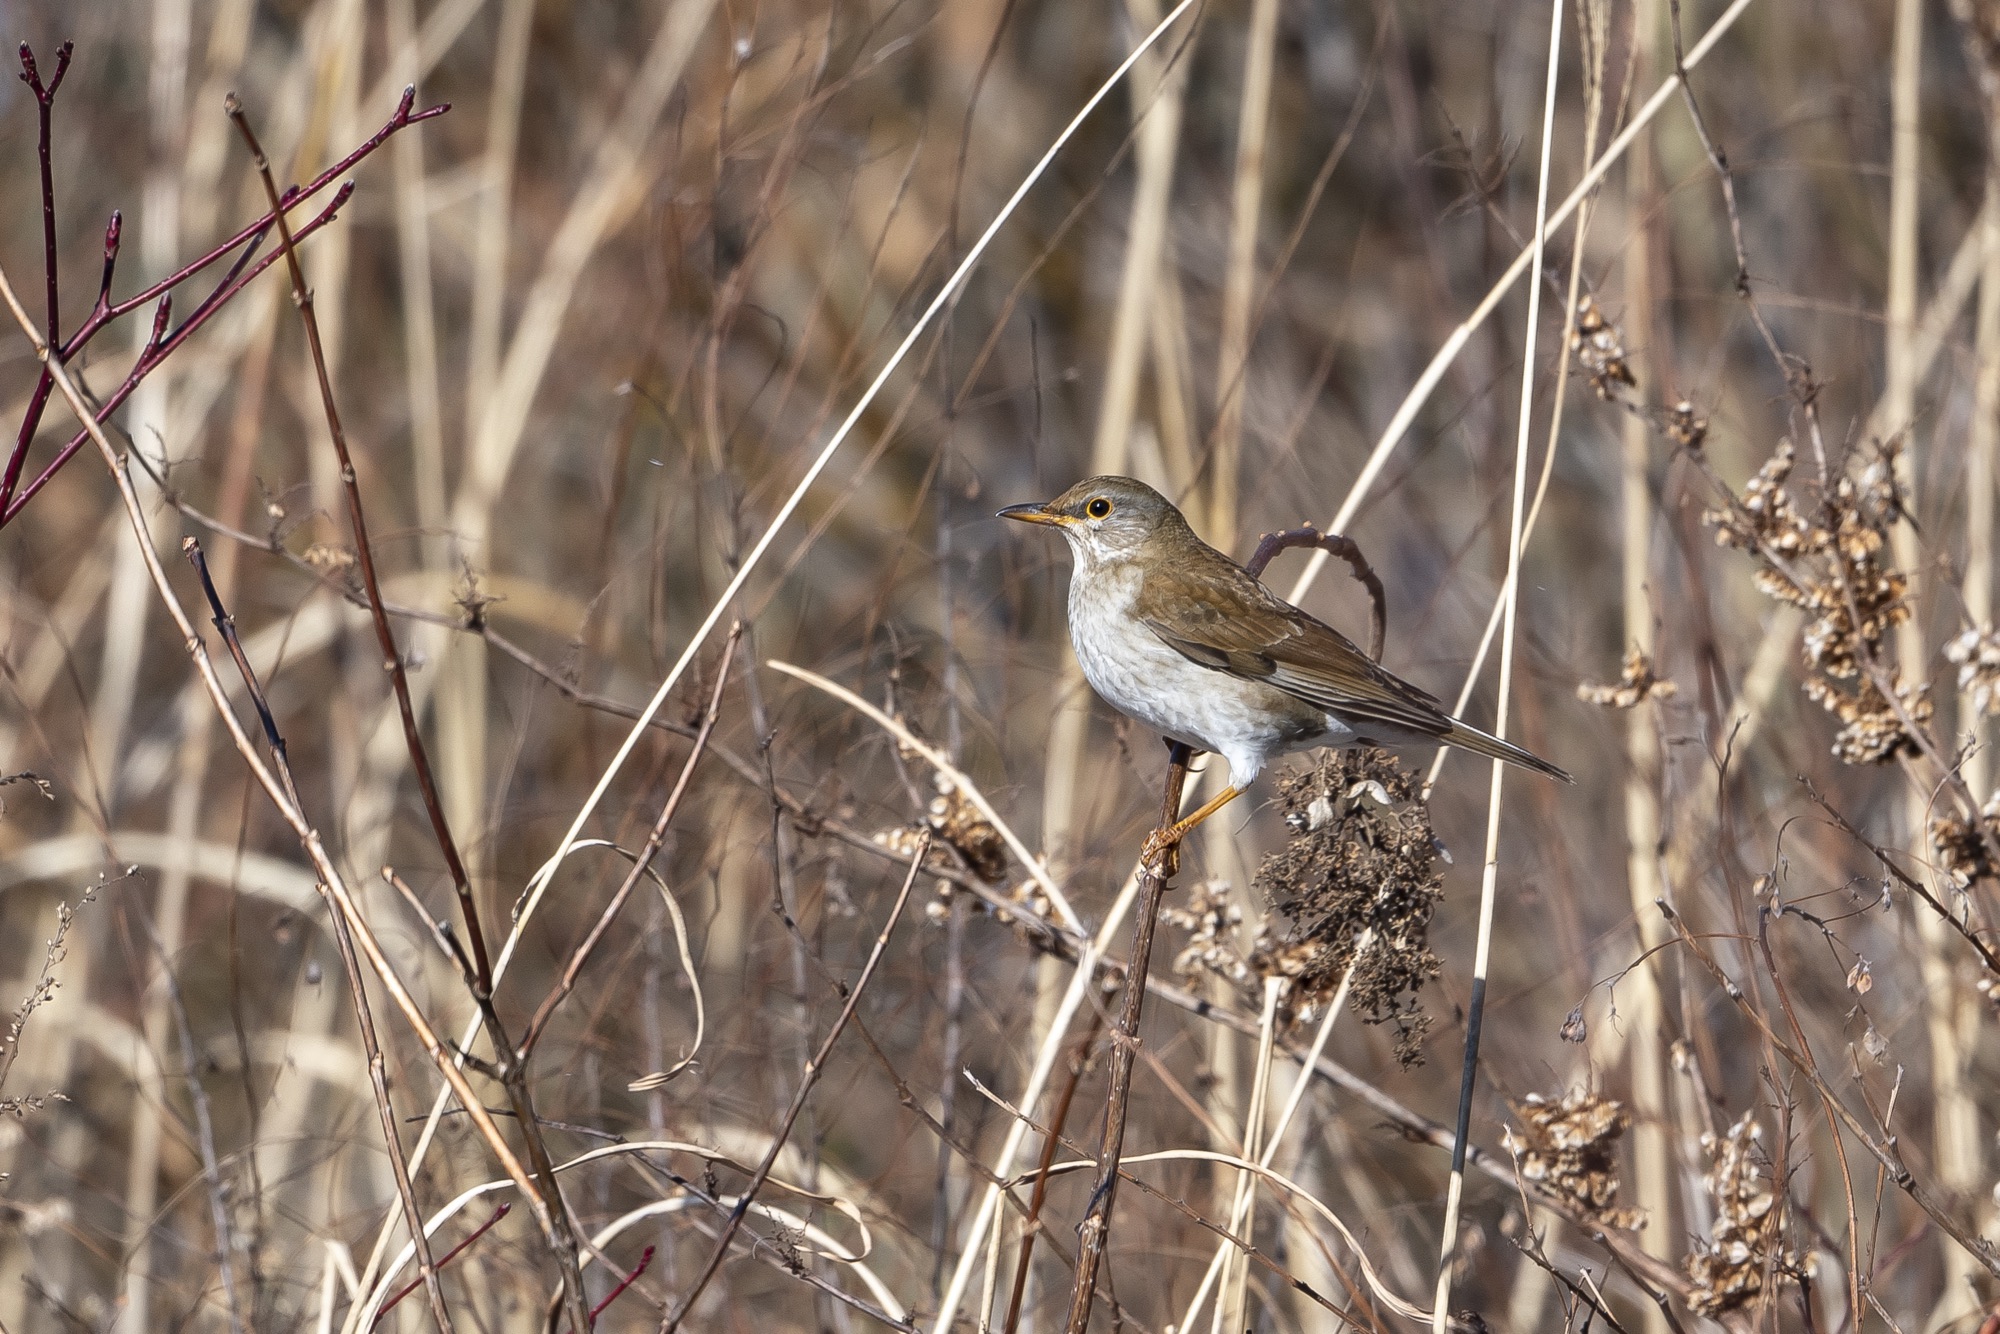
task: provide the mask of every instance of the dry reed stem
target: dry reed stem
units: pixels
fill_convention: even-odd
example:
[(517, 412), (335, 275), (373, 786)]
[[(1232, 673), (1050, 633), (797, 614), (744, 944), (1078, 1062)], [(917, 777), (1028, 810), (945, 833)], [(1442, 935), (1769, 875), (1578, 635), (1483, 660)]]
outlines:
[[(1243, 1119), (1242, 1155), (1266, 1165), (1264, 1130), (1278, 1002), (1287, 982), (1279, 976), (1264, 978), (1264, 996), (1249, 1099)], [(1248, 1256), (1222, 1248), (1222, 1253), (1236, 1262), (1226, 1264), (1211, 1323), (1211, 1334), (1242, 1327), (1247, 1315)], [(1229, 1214), (1229, 1230), (1251, 1243), (1255, 1237), (1256, 1176), (1239, 1172)]]
[[(495, 564), (484, 550), (492, 496), (484, 497), (477, 514), (467, 512), (471, 481), (483, 455), (481, 439), (496, 403), (506, 301), (512, 188), (534, 7), (532, 0), (503, 0), (497, 20), (484, 149), (478, 163), (480, 184), (469, 254), (471, 307), (467, 331), (461, 487), (447, 516), (439, 520), (462, 560)], [(478, 829), (486, 816), (488, 667), (484, 645), (433, 634), (434, 648), (442, 654), (437, 686), (438, 731), (446, 809), (455, 827)], [(512, 403), (521, 429), (542, 368), (516, 368), (532, 378)], [(561, 306), (535, 313), (546, 324), (560, 321)], [(598, 176), (600, 190), (623, 184), (611, 176)], [(602, 143), (594, 167), (608, 168)], [(531, 312), (522, 311), (523, 329)]]
[[(1630, 1050), (1637, 1204), (1644, 1214), (1638, 1237), (1649, 1254), (1671, 1260), (1675, 1189), (1675, 1113), (1669, 1097), (1664, 992), (1659, 969), (1650, 962), (1670, 935), (1652, 904), (1662, 893), (1657, 865), (1661, 837), (1659, 715), (1645, 698), (1623, 717), (1628, 767), (1623, 777), (1627, 887), (1644, 963), (1633, 974), (1632, 1015), (1624, 1027)], [(1651, 598), (1652, 498), (1650, 483), (1651, 433), (1646, 422), (1629, 414), (1621, 424), (1619, 544), (1625, 648), (1655, 661), (1655, 614)], [(1627, 214), (1642, 220), (1627, 243), (1622, 264), (1628, 324), (1638, 329), (1659, 328), (1654, 322), (1654, 228), (1650, 223), (1655, 187), (1652, 140), (1641, 137), (1629, 152), (1626, 184)], [(1630, 79), (1654, 73), (1661, 12), (1658, 0), (1644, 0), (1633, 7)], [(1633, 366), (1639, 394), (1661, 382), (1666, 363), (1655, 335), (1641, 338), (1649, 363)], [(1566, 328), (1575, 328), (1584, 213), (1580, 212), (1578, 241), (1572, 263)], [(1604, 33), (1590, 47), (1598, 65), (1592, 81), (1593, 101), (1600, 99), (1604, 80)], [(1669, 1317), (1660, 1308), (1647, 1308), (1644, 1323), (1653, 1334), (1666, 1334)], [(1561, 386), (1571, 363), (1566, 356), (1551, 428), (1550, 453), (1563, 411)]]
[[(444, 425), (429, 220), (430, 204), (423, 143), (419, 136), (402, 136), (393, 151), (395, 211), (409, 409), (412, 488), (417, 523), (425, 532), (425, 563), (437, 569), (448, 566), (447, 546), (441, 531), (447, 516)], [(416, 26), (414, 0), (388, 0), (389, 46), (403, 87), (419, 88), (425, 65)], [(464, 818), (455, 818), (453, 827), (468, 828)]]
[[(1312, 1077), (1350, 993), (1356, 968), (1373, 945), (1375, 938), (1373, 927), (1367, 927), (1356, 939), (1354, 951), (1315, 1034), (1313, 1042), (1301, 1061), (1299, 1075), (1293, 1081), (1284, 1106), (1266, 1136), (1258, 1161), (1263, 1167), (1269, 1167), (1312, 1083)], [(1191, 1328), (1212, 1287), (1221, 1275), (1229, 1249), (1224, 1246), (1218, 1248), (1176, 1328)], [(1262, 1025), (1258, 1034), (1262, 1042)]]
[[(1040, 1026), (1041, 1036), (1019, 1102), (1030, 1108), (1038, 1102), (1051, 1070), (1067, 1038), (1069, 1027), (1088, 990), (1095, 984), (1097, 968), (1137, 896), (1140, 878), (1136, 870), (1126, 879), (1097, 933), (1080, 947), (1074, 970), (1053, 1014)], [(965, 1238), (951, 1279), (940, 1302), (935, 1329), (950, 1329), (970, 1280), (988, 1226), (996, 1225), (996, 1211), (1003, 1187), (999, 1184), (1011, 1174), (1015, 1156), (1030, 1126), (1022, 1119), (1014, 1119), (990, 1170), (990, 1180)], [(990, 1309), (979, 1318), (989, 1318)]]
[(1256, 286), (1257, 258), (1279, 11), (1277, 0), (1253, 0), (1244, 34), (1244, 60), (1237, 124), (1236, 152), (1232, 176), (1231, 210), (1221, 299), (1215, 394), (1216, 408), (1210, 469), (1209, 527), (1214, 544), (1222, 551), (1234, 550), (1237, 536), (1245, 388), (1252, 334), (1251, 305)]
[[(1138, 130), (1132, 202), (1120, 278), (1101, 379), (1100, 399), (1091, 452), (1092, 473), (1122, 472), (1129, 449), (1157, 286), (1168, 267), (1164, 262), (1170, 230), (1171, 203), (1188, 65), (1170, 54), (1150, 57), (1135, 68), (1131, 81), (1133, 114)], [(1159, 0), (1129, 0), (1127, 10), (1141, 31), (1159, 25)]]
[[(1892, 54), (1889, 252), (1887, 277), (1884, 411), (1889, 429), (1903, 434), (1910, 447), (1918, 440), (1915, 412), (1918, 377), (1911, 341), (1916, 328), (1923, 6), (1916, 0), (1897, 0)], [(1979, 1107), (1968, 1084), (1969, 1054), (1961, 1035), (1978, 1027), (1979, 997), (1953, 975), (1948, 927), (1934, 915), (1918, 914), (1921, 962), (1932, 1070), (1934, 1159), (1941, 1186), (1948, 1192), (1971, 1194), (1982, 1186), (1983, 1170)], [(1905, 601), (1921, 610), (1927, 565), (1914, 522), (1919, 505), (1914, 448), (1906, 447), (1896, 455), (1897, 483), (1908, 509), (1890, 532), (1894, 560), (1908, 582)], [(1960, 1250), (1945, 1246), (1941, 1256), (1946, 1278), (1930, 1319), (1933, 1324), (1963, 1315), (1977, 1269)], [(1928, 682), (1930, 661), (1921, 617), (1911, 614), (1895, 631), (1896, 664), (1903, 682)], [(1930, 818), (1930, 794), (1912, 782), (1904, 792), (1903, 819), (1907, 845), (1916, 849), (1926, 841)], [(1976, 822), (1983, 793), (1973, 791), (1967, 818)]]
[[(1541, 243), (1567, 220), (1678, 90), (1678, 80), (1669, 77), (1646, 101), (1562, 203), (1550, 213), (1530, 247), (1522, 249), (1473, 312), (1453, 330), (1393, 414), (1328, 527), (1332, 531), (1346, 532), (1388, 459), (1463, 348), (1526, 271)], [(1749, 6), (1752, 0), (1734, 0), (1687, 53), (1686, 66), (1691, 69), (1700, 63)], [(1301, 601), (1325, 565), (1327, 555), (1316, 552), (1285, 598), (1295, 604)]]
[[(1975, 225), (1981, 240), (1981, 268), (1974, 337), (1975, 387), (1966, 451), (1966, 551), (1961, 591), (1967, 620), (1974, 628), (1992, 625), (1994, 613), (1993, 579), (1996, 467), (1996, 451), (2000, 451), (2000, 96), (1989, 102), (1989, 165), (1984, 207)], [(1976, 795), (1990, 790), (1994, 768), (1986, 741), (1991, 732), (1969, 694), (1961, 692), (1958, 733), (1971, 735), (1972, 744), (1963, 761), (1966, 784)]]
[[(1431, 1318), (1434, 1334), (1446, 1334), (1461, 1202), (1463, 1197), (1466, 1145), (1469, 1138), (1496, 898), (1505, 763), (1497, 758), (1492, 762), (1476, 944), (1467, 1014), (1464, 1062), (1460, 1086), (1454, 1149), (1440, 1244), (1440, 1266)], [(1532, 423), (1537, 341), (1542, 283), (1529, 283), (1507, 558), (1499, 678), (1493, 735), (1506, 737), (1513, 673), (1515, 626), (1527, 493), (1528, 458)], [(1534, 230), (1529, 251), (1529, 271), (1542, 272), (1542, 251), (1548, 232), (1548, 199), (1564, 5), (1552, 0)]]
[[(148, 107), (152, 121), (148, 138), (156, 159), (148, 174), (137, 229), (141, 259), (149, 277), (170, 269), (179, 245), (180, 186), (177, 139), (185, 124), (185, 82), (191, 14), (186, 4), (163, 3), (154, 8), (149, 32)], [(123, 736), (138, 685), (148, 599), (145, 572), (126, 532), (119, 532), (106, 606), (114, 624), (131, 626), (138, 633), (106, 640), (98, 694), (93, 704), (91, 744), (96, 753), (108, 757), (124, 752)], [(136, 1123), (125, 1193), (134, 1232), (125, 1241), (133, 1262), (125, 1274), (124, 1294), (129, 1305), (120, 1322), (127, 1330), (139, 1330), (151, 1316), (154, 1242), (150, 1226), (158, 1198), (157, 1168), (164, 1128), (155, 1103)], [(161, 432), (161, 450), (168, 450), (168, 374), (164, 370), (133, 399), (127, 419), (132, 430)], [(164, 981), (171, 987), (171, 958), (183, 945), (186, 916), (186, 887), (159, 902)], [(48, 267), (50, 326), (45, 334), (52, 347), (61, 345), (56, 328), (56, 282), (52, 177), (43, 153), (45, 261)], [(151, 1051), (163, 1050), (169, 997), (164, 994), (150, 1005), (144, 1021)], [(10, 464), (0, 507), (15, 499), (16, 468), (25, 461), (28, 425), (24, 419), (21, 447)], [(57, 83), (70, 55), (66, 45), (58, 57)], [(236, 1318), (234, 1292), (230, 1292), (232, 1326)]]

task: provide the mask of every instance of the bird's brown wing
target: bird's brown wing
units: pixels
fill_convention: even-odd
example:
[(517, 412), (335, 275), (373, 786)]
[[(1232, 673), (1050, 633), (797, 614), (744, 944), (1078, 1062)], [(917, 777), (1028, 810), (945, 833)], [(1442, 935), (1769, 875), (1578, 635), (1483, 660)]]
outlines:
[(1134, 605), (1134, 614), (1169, 646), (1196, 664), (1269, 685), (1353, 722), (1377, 722), (1394, 728), (1442, 738), (1453, 727), (1438, 700), (1383, 670), (1341, 633), (1278, 598), (1245, 571), (1214, 552), (1215, 559), (1159, 565), (1148, 572)]

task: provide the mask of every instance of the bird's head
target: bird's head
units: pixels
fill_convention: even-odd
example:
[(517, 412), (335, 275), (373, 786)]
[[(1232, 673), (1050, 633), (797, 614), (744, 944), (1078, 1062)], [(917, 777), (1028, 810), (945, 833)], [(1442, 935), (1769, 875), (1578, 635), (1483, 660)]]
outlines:
[(1065, 535), (1080, 566), (1087, 566), (1128, 561), (1156, 549), (1161, 542), (1172, 543), (1194, 537), (1180, 511), (1162, 495), (1145, 484), (1123, 476), (1096, 476), (1080, 482), (1049, 502), (1014, 505), (999, 511), (999, 517), (1056, 527)]

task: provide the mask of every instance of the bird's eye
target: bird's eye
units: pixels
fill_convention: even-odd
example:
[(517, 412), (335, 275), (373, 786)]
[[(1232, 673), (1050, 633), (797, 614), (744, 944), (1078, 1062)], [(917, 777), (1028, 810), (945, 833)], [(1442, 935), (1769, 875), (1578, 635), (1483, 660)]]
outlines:
[(1104, 497), (1100, 496), (1094, 498), (1087, 503), (1085, 510), (1088, 517), (1095, 520), (1101, 520), (1109, 516), (1113, 508), (1111, 501)]

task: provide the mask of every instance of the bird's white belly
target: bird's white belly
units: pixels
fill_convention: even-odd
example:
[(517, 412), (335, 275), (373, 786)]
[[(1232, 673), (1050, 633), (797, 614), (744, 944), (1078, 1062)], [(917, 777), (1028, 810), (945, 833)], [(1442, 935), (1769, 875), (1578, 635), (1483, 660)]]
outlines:
[(1071, 580), (1070, 621), (1073, 645), (1086, 678), (1099, 695), (1129, 717), (1175, 741), (1223, 756), (1230, 764), (1232, 785), (1247, 786), (1271, 756), (1307, 747), (1350, 744), (1353, 734), (1336, 720), (1322, 715), (1324, 731), (1304, 736), (1271, 707), (1276, 688), (1198, 665), (1179, 654), (1129, 613), (1140, 579), (1137, 571), (1104, 571), (1090, 583), (1088, 602), (1078, 596), (1078, 580)]

